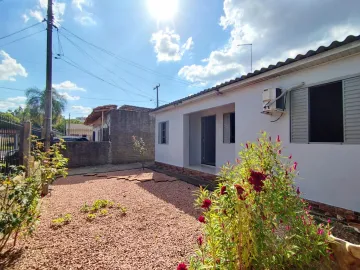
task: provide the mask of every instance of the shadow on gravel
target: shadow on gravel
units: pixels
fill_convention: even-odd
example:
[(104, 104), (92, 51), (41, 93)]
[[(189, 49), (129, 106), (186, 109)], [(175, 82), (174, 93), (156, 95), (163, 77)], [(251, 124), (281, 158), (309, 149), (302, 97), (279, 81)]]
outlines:
[(0, 254), (0, 270), (5, 269), (9, 267), (14, 266), (17, 260), (20, 258), (24, 251), (23, 248), (19, 248), (21, 249), (11, 249), (2, 254)]
[(198, 218), (201, 213), (201, 210), (195, 208), (194, 203), (195, 197), (194, 192), (198, 190), (198, 188), (194, 186), (181, 181), (165, 182), (159, 182), (150, 181), (146, 182), (138, 182), (137, 185), (164, 201), (173, 205), (178, 209), (196, 218)]

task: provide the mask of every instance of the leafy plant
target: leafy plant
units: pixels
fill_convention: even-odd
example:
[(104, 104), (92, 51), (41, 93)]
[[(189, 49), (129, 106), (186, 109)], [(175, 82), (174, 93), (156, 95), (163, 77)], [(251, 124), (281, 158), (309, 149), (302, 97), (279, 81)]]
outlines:
[(58, 218), (52, 220), (51, 227), (55, 228), (62, 227), (62, 226), (70, 223), (72, 219), (72, 215), (68, 213), (64, 215), (62, 215)]
[(122, 206), (119, 202), (116, 207), (120, 210), (122, 215), (125, 216), (127, 213), (127, 208)]
[(13, 166), (11, 172), (7, 175), (0, 173), (0, 253), (4, 249), (9, 240), (13, 237), (15, 246), (17, 239), (20, 234), (25, 235), (30, 234), (34, 231), (39, 219), (40, 213), (39, 209), (40, 195), (43, 185), (50, 182), (54, 181), (57, 175), (67, 176), (66, 169), (67, 159), (63, 158), (59, 150), (63, 148), (62, 142), (52, 146), (49, 152), (41, 152), (42, 143), (35, 142), (35, 148), (32, 154), (35, 158), (34, 165), (26, 178), (23, 166)]
[(104, 216), (107, 215), (108, 215), (108, 210), (106, 209), (102, 209), (100, 212), (100, 214)]
[(80, 211), (81, 212), (86, 213), (90, 212), (91, 208), (91, 206), (89, 206), (85, 201), (84, 205), (81, 206)]
[(144, 171), (145, 160), (144, 162), (148, 149), (147, 151), (146, 145), (142, 137), (140, 137), (132, 136), (133, 146), (134, 151), (138, 153), (141, 159), (142, 168)]
[(92, 221), (96, 218), (96, 214), (88, 214), (86, 217), (86, 218), (88, 221)]
[(110, 203), (110, 201), (108, 200), (104, 200), (104, 199), (102, 200), (96, 200), (93, 204), (91, 210), (93, 212), (95, 212), (99, 210), (99, 209), (106, 208)]
[[(203, 225), (203, 234), (197, 240), (197, 251), (190, 261), (190, 269), (318, 269), (320, 263), (326, 265), (329, 261), (330, 250), (328, 244), (329, 225), (316, 225), (308, 211), (308, 207), (304, 200), (300, 198), (300, 190), (294, 186), (294, 180), (297, 175), (297, 162), (292, 162), (292, 157), (281, 156), (282, 148), (279, 136), (273, 143), (264, 131), (256, 143), (246, 143), (237, 160), (235, 165), (227, 164), (221, 170), (218, 187), (212, 194), (208, 190), (200, 189), (196, 204), (203, 209), (203, 214), (198, 218)], [(187, 266), (182, 263), (182, 267)]]

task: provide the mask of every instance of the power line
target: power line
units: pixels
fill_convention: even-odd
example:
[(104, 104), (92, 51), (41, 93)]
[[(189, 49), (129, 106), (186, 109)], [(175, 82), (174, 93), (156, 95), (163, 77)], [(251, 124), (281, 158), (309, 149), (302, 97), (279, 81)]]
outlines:
[(93, 61), (104, 69), (108, 72), (114, 75), (131, 87), (135, 89), (140, 92), (144, 93), (146, 95), (150, 98), (153, 99), (153, 97), (148, 95), (148, 93), (147, 93), (141, 89), (129, 82), (125, 79), (121, 77), (113, 71), (106, 67), (100, 62), (95, 59), (91, 54), (87, 53), (87, 51), (74, 42), (67, 36), (64, 33), (60, 32), (61, 35), (68, 40), (71, 44), (88, 57), (93, 60)]
[(127, 59), (119, 56), (112, 52), (96, 45), (90, 42), (89, 42), (75, 34), (66, 28), (62, 26), (62, 30), (63, 29), (75, 37), (101, 51), (117, 59), (135, 67), (148, 72), (156, 75), (161, 76), (169, 80), (173, 80), (173, 81), (187, 85), (191, 85), (192, 84), (187, 82), (187, 81), (175, 78), (174, 77), (169, 75), (163, 74), (154, 70), (141, 65), (137, 63)]
[[(127, 91), (126, 89), (122, 87), (112, 83), (108, 81), (103, 78), (98, 76), (87, 70), (83, 68), (75, 62), (67, 57), (65, 57), (69, 59), (67, 60), (66, 60), (63, 58), (57, 58), (55, 59), (60, 59), (67, 63), (68, 64), (74, 67), (91, 76), (114, 87), (115, 87), (127, 93)], [(141, 94), (133, 93), (139, 96), (142, 96), (148, 99), (149, 97)], [(69, 62), (70, 61), (72, 62)]]
[(21, 38), (16, 39), (8, 43), (7, 43), (0, 45), (0, 47), (2, 47), (16, 42), (21, 40), (32, 36), (41, 32), (47, 31), (44, 29), (42, 30), (41, 30), (37, 32), (32, 33), (28, 35), (24, 36)]
[(36, 26), (42, 23), (44, 21), (40, 22), (39, 22), (32, 25), (24, 28), (22, 29), (7, 35), (2, 37), (0, 37), (0, 41), (1, 40), (14, 35), (21, 32)]
[[(94, 97), (82, 97), (80, 96), (81, 99), (98, 100), (107, 100), (111, 101), (126, 102), (149, 102), (147, 101), (136, 101), (130, 100), (132, 101), (126, 100), (120, 100), (110, 99)], [(27, 90), (17, 88), (5, 87), (0, 86), (1, 89), (4, 89), (16, 91), (26, 92)], [(6, 99), (0, 99), (1, 100), (6, 101)]]

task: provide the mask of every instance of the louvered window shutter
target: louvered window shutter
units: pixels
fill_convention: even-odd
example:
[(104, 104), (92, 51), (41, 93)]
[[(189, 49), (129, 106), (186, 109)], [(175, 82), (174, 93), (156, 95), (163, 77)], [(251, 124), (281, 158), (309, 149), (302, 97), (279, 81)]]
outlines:
[(296, 143), (308, 143), (309, 139), (309, 119), (308, 114), (309, 116), (308, 109), (308, 88), (303, 88), (299, 89), (293, 90), (290, 93), (290, 100), (291, 134), (291, 142)]
[(167, 121), (166, 124), (166, 144), (169, 144), (169, 121)]
[(161, 123), (162, 122), (158, 123), (158, 144), (161, 144), (161, 132), (162, 134), (161, 127)]
[(350, 78), (343, 81), (343, 91), (344, 113), (344, 143), (360, 143), (360, 76), (358, 77)]

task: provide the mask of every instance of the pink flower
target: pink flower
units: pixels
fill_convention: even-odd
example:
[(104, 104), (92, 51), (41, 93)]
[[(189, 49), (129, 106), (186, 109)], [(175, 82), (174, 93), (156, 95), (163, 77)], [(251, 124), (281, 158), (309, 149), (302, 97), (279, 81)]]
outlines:
[(287, 158), (292, 159), (292, 155), (291, 155)]
[(263, 182), (266, 178), (267, 176), (261, 172), (258, 172), (251, 170), (251, 174), (249, 179), (249, 183), (253, 185), (253, 187), (256, 192), (260, 192), (262, 189), (264, 184)]
[(227, 193), (226, 190), (226, 186), (222, 186), (220, 192), (221, 195), (223, 195)]
[(185, 263), (183, 262), (181, 263), (179, 263), (177, 267), (177, 270), (188, 270), (188, 269)]
[(290, 231), (291, 228), (290, 225), (287, 225), (286, 228), (287, 231)]
[(320, 228), (318, 228), (317, 234), (320, 235), (322, 235), (324, 232), (324, 230)]
[(298, 186), (296, 192), (299, 196), (300, 194), (300, 190)]
[(203, 240), (202, 236), (200, 236), (197, 238), (197, 242), (199, 246), (202, 246), (203, 242)]
[(298, 163), (296, 162), (295, 161), (293, 166), (294, 170), (298, 169), (297, 168)]
[(277, 140), (275, 141), (280, 142), (281, 141), (280, 138), (279, 134), (278, 136), (277, 134)]
[(204, 216), (199, 216), (198, 221), (202, 223), (206, 223), (205, 218)]
[(211, 201), (210, 199), (204, 199), (203, 203), (201, 207), (205, 209), (209, 209), (209, 207), (210, 207), (212, 202)]
[(328, 218), (327, 223), (330, 223), (332, 221), (329, 219)]

